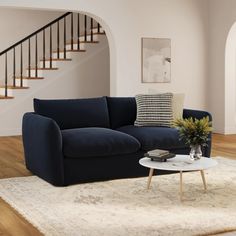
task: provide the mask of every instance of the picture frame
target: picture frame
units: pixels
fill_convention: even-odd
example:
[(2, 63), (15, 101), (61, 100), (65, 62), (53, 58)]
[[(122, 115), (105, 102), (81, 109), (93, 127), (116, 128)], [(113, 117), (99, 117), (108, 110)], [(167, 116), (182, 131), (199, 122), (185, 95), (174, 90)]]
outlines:
[(142, 79), (142, 83), (170, 83), (171, 81), (171, 39), (169, 38), (145, 38), (144, 36), (141, 40), (141, 48), (142, 62), (141, 69)]

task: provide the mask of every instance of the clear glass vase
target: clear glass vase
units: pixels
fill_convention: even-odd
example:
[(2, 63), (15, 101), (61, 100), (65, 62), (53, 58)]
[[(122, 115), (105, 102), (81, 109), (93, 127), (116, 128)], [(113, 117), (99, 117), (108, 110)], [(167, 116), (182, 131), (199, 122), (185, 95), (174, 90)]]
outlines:
[(192, 160), (196, 160), (201, 159), (202, 155), (202, 152), (201, 145), (191, 145), (190, 148), (190, 152), (189, 156), (190, 154), (190, 159)]

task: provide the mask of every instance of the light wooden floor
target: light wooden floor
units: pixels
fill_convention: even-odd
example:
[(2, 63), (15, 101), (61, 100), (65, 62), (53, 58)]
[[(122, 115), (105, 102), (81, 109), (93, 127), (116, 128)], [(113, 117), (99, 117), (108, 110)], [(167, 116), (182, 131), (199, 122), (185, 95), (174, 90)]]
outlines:
[(212, 153), (210, 154), (214, 157), (215, 156), (220, 156), (227, 157), (231, 159), (235, 159), (236, 161), (236, 135), (224, 135), (214, 134), (213, 137)]
[[(23, 159), (23, 149), (22, 142), (20, 137), (5, 137), (0, 139), (0, 178), (18, 177), (23, 176), (27, 176), (31, 175), (29, 171), (26, 170)], [(6, 203), (0, 198), (0, 236), (4, 235), (8, 236), (37, 236), (42, 234), (36, 229)]]
[[(0, 137), (0, 178), (18, 177), (31, 175), (29, 171), (27, 171), (24, 164), (23, 155), (23, 149), (21, 137)], [(6, 203), (0, 199), (0, 236), (4, 235), (25, 236), (37, 236), (42, 234), (36, 229), (29, 223), (20, 215)], [(230, 158), (236, 160), (236, 135), (231, 135), (227, 136), (215, 134), (214, 133), (213, 140), (212, 156), (222, 156)]]

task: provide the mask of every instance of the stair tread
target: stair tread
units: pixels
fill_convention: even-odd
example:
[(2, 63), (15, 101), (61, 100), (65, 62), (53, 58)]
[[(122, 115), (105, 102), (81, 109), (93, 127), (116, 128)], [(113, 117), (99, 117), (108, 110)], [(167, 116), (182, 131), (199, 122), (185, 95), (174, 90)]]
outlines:
[[(86, 52), (86, 50), (81, 50), (83, 49), (78, 50), (76, 49), (70, 50), (72, 49), (67, 49), (66, 52)], [(64, 52), (64, 50), (59, 50), (60, 53)], [(56, 50), (54, 51), (53, 52), (53, 53), (57, 53), (57, 50)]]
[[(65, 50), (68, 52), (86, 52), (86, 50), (84, 50), (72, 49), (74, 50), (70, 49)], [(63, 52), (64, 52), (64, 51), (63, 50)]]
[[(95, 40), (94, 41), (86, 40), (88, 41), (80, 40), (80, 43), (99, 43), (99, 41)], [(75, 40), (74, 39), (73, 44), (77, 44), (78, 42), (79, 41)], [(68, 41), (67, 40), (66, 45), (70, 45), (71, 43), (72, 42)]]
[[(38, 67), (37, 70), (57, 70), (60, 69), (55, 67), (51, 68), (47, 68), (49, 67), (44, 68)], [(31, 68), (30, 69), (31, 70), (35, 70), (37, 69), (33, 67)], [(29, 70), (29, 69), (28, 67), (27, 70)]]
[[(33, 80), (35, 80), (40, 79), (38, 80), (43, 79), (44, 79), (44, 77), (22, 77), (22, 79)], [(21, 77), (16, 77), (16, 79), (21, 79)]]
[[(93, 35), (104, 35), (107, 33), (103, 32), (93, 32)], [(91, 32), (89, 30), (87, 33), (87, 36), (91, 36)], [(81, 35), (80, 33), (80, 37), (84, 37), (85, 36), (84, 31)], [(94, 28), (92, 29), (96, 29), (98, 28)]]
[[(28, 89), (29, 87), (22, 86), (24, 87), (18, 86), (8, 85), (7, 88), (10, 89)], [(5, 88), (5, 86), (0, 86), (0, 88)]]
[(0, 95), (0, 99), (13, 99), (15, 97), (7, 96), (7, 97)]
[[(65, 58), (67, 59), (61, 58), (57, 59), (59, 58), (55, 59), (56, 58), (52, 59), (52, 61), (72, 61), (72, 59), (70, 59), (68, 58), (69, 59)], [(50, 59), (45, 59), (45, 61), (50, 61)], [(40, 61), (43, 61), (43, 59), (40, 59)]]
[[(103, 32), (93, 32), (93, 35), (106, 35), (105, 31), (103, 29)], [(87, 36), (91, 36), (91, 32), (89, 29), (87, 32)], [(80, 37), (84, 37), (85, 35), (85, 34), (83, 31), (81, 34), (80, 32)], [(92, 28), (95, 29), (99, 29), (97, 28)]]
[(84, 41), (80, 41), (80, 43), (95, 43), (96, 44), (100, 42), (98, 41), (86, 41), (82, 40)]

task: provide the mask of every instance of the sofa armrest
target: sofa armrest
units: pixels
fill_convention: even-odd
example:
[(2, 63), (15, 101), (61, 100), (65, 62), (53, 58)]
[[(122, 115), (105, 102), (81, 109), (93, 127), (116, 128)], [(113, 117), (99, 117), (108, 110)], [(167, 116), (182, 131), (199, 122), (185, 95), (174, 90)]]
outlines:
[[(195, 118), (200, 119), (204, 117), (208, 116), (210, 121), (212, 121), (212, 116), (209, 112), (205, 111), (198, 110), (184, 109), (183, 114), (183, 118), (189, 118), (191, 117)], [(203, 155), (206, 157), (210, 157), (211, 153), (212, 136), (212, 133), (210, 133), (208, 137), (208, 139), (207, 146), (203, 148)]]
[(210, 113), (206, 111), (197, 110), (185, 109), (183, 111), (183, 118), (187, 118), (191, 117), (195, 118), (200, 119), (204, 117), (208, 116), (210, 121), (212, 121), (212, 117)]
[(23, 118), (23, 124), (22, 128), (23, 138), (23, 142), (25, 155), (26, 167), (35, 174), (39, 176), (54, 185), (59, 186), (64, 186), (64, 169), (62, 147), (62, 139), (61, 132), (58, 126), (55, 121), (49, 118), (33, 113), (26, 113)]

